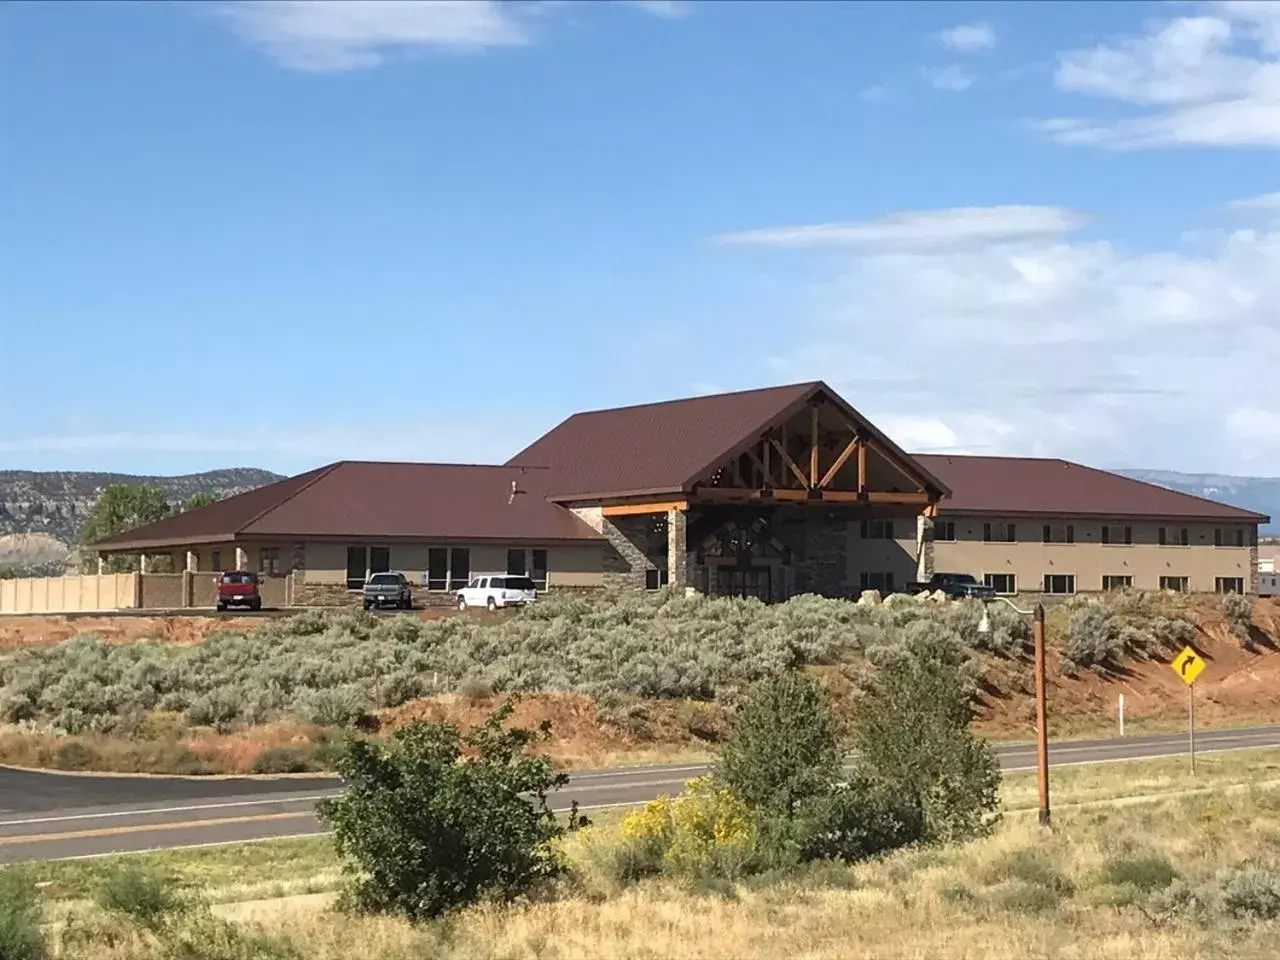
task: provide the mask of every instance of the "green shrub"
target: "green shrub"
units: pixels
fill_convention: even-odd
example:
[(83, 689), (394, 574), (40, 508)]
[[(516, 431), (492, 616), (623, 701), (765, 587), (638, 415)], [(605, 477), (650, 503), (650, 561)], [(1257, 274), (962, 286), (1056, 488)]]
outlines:
[(282, 746), (264, 749), (254, 761), (252, 772), (256, 774), (280, 774), (306, 772), (312, 768), (312, 761), (307, 751), (297, 747)]
[(50, 954), (41, 929), (42, 915), (40, 895), (28, 873), (20, 867), (9, 866), (0, 868), (0, 958), (7, 960), (45, 960)]
[(982, 880), (989, 885), (1014, 881), (1047, 889), (1060, 896), (1070, 896), (1074, 891), (1074, 886), (1070, 880), (1060, 869), (1052, 853), (1044, 848), (1025, 848), (1012, 851), (995, 859), (980, 872)]
[(787, 671), (765, 680), (751, 691), (738, 713), (732, 738), (721, 748), (714, 774), (750, 807), (769, 816), (793, 818), (800, 803), (827, 795), (838, 778), (841, 766), (840, 725), (818, 685), (798, 671)]
[(125, 917), (149, 930), (158, 931), (165, 923), (186, 911), (189, 905), (183, 896), (183, 885), (177, 876), (169, 872), (145, 868), (131, 861), (111, 866), (96, 886), (93, 897), (98, 906), (109, 913)]
[(1068, 669), (1091, 669), (1102, 671), (1114, 666), (1123, 655), (1124, 649), (1117, 625), (1110, 612), (1102, 604), (1090, 603), (1076, 609), (1069, 618), (1064, 657), (1064, 667)]
[(1015, 881), (997, 892), (995, 898), (998, 905), (1011, 912), (1034, 915), (1055, 910), (1059, 907), (1063, 899), (1063, 895), (1051, 888), (1021, 881)]
[(1241, 645), (1248, 649), (1253, 649), (1251, 630), (1253, 624), (1253, 600), (1246, 595), (1231, 593), (1223, 597), (1223, 613), (1232, 632), (1240, 641)]
[(1248, 862), (1225, 870), (1217, 879), (1223, 911), (1233, 919), (1267, 921), (1280, 919), (1280, 870), (1275, 865), (1258, 862)]
[[(553, 846), (566, 830), (547, 806), (547, 794), (567, 783), (567, 775), (555, 773), (546, 758), (526, 755), (527, 746), (550, 735), (547, 723), (538, 731), (502, 728), (515, 704), (510, 699), (483, 724), (463, 737), (453, 724), (415, 722), (396, 732), (388, 744), (351, 738), (335, 766), (347, 785), (342, 795), (319, 804), (320, 818), (332, 827), (336, 849), (354, 875), (345, 902), (360, 911), (398, 914), (417, 920), (431, 918), (486, 897), (507, 900), (529, 893), (565, 869)], [(566, 819), (569, 830), (581, 824), (575, 805)], [(464, 748), (475, 754), (463, 760)]]
[(204, 912), (185, 923), (166, 933), (161, 942), (160, 960), (303, 960), (305, 954), (288, 940), (257, 931), (247, 930), (239, 925)]
[(98, 759), (96, 752), (82, 742), (75, 740), (70, 740), (59, 746), (54, 759), (54, 766), (63, 770), (79, 770), (92, 769), (96, 764)]
[(852, 741), (861, 775), (884, 797), (893, 797), (897, 809), (919, 811), (923, 840), (945, 842), (963, 840), (989, 832), (995, 824), (1000, 776), (998, 761), (990, 744), (974, 735), (969, 726), (972, 715), (970, 680), (966, 677), (967, 656), (953, 634), (925, 629), (908, 632), (903, 659), (882, 667), (868, 678), (859, 694), (852, 724)]
[(1144, 895), (1169, 887), (1178, 877), (1178, 873), (1166, 856), (1158, 854), (1123, 854), (1110, 857), (1104, 862), (1100, 872), (1101, 883), (1117, 887), (1130, 887)]

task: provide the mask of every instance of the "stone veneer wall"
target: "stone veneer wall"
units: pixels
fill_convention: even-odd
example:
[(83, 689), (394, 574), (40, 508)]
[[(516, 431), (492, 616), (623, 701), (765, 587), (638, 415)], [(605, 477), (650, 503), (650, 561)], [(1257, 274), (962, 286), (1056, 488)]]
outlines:
[(793, 594), (815, 593), (830, 597), (847, 597), (859, 594), (856, 586), (848, 582), (849, 565), (848, 548), (851, 519), (828, 516), (825, 510), (805, 506), (795, 511), (779, 511), (772, 524), (774, 535), (791, 549), (794, 574)]
[(1255, 534), (1249, 552), (1249, 574), (1246, 580), (1246, 594), (1252, 596), (1257, 596), (1260, 591), (1260, 577), (1257, 538)]
[(934, 565), (934, 520), (921, 514), (917, 520), (917, 547), (918, 551), (917, 562), (917, 581), (926, 582), (930, 580), (935, 572)]
[(603, 587), (608, 590), (627, 589), (645, 589), (646, 571), (659, 566), (650, 557), (655, 553), (649, 537), (654, 517), (645, 515), (605, 518), (601, 507), (572, 508), (573, 513), (608, 540), (603, 552), (602, 573)]

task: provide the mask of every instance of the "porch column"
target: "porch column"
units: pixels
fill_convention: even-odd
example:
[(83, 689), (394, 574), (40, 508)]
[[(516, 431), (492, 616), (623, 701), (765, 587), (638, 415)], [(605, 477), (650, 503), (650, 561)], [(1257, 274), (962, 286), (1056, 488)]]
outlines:
[(139, 572), (142, 574), (148, 574), (148, 555), (142, 552), (139, 556)]
[(917, 581), (922, 583), (930, 580), (934, 572), (934, 536), (933, 519), (925, 514), (921, 514), (917, 519)]
[(99, 553), (97, 556), (97, 573), (99, 577), (106, 573), (106, 558), (104, 554)]
[(235, 569), (240, 570), (248, 570), (248, 555), (246, 550), (242, 547), (236, 545), (235, 550)]
[(668, 587), (683, 590), (688, 586), (687, 513), (683, 510), (673, 509), (667, 512), (668, 555), (667, 559), (668, 577)]
[(188, 550), (186, 554), (186, 564), (185, 569), (189, 572), (197, 572), (199, 564), (198, 561), (198, 553), (192, 550)]

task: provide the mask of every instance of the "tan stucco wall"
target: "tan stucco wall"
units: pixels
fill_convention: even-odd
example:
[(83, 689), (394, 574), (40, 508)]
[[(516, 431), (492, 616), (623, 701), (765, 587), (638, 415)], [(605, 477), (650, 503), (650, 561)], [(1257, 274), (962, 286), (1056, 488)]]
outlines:
[[(404, 573), (417, 590), (422, 590), (423, 576), (428, 568), (429, 550), (434, 547), (449, 548), (465, 547), (470, 552), (470, 575), (506, 572), (508, 547), (504, 545), (453, 543), (390, 544), (390, 563), (392, 569)], [(602, 547), (597, 544), (547, 546), (548, 578), (549, 586), (599, 586), (601, 582)], [(306, 582), (322, 584), (340, 584), (346, 581), (346, 543), (306, 543)], [(531, 553), (533, 547), (519, 547)]]
[[(1101, 543), (1102, 521), (1073, 520), (1075, 543), (1042, 543), (1042, 519), (944, 516), (938, 520), (955, 522), (956, 541), (934, 540), (934, 569), (939, 572), (970, 573), (980, 578), (985, 574), (1014, 573), (1018, 592), (1040, 592), (1045, 574), (1074, 574), (1077, 592), (1101, 591), (1103, 575), (1132, 576), (1134, 589), (1158, 589), (1161, 576), (1188, 576), (1191, 592), (1214, 592), (1217, 577), (1242, 577), (1247, 590), (1252, 570), (1248, 528), (1216, 524), (1167, 523), (1172, 538), (1174, 529), (1188, 528), (1190, 546), (1158, 546), (1158, 523), (1110, 521), (1115, 540), (1126, 524), (1132, 528), (1133, 545)], [(983, 523), (998, 525), (1008, 522), (1016, 523), (1018, 543), (983, 542)], [(1224, 543), (1234, 544), (1236, 529), (1245, 529), (1245, 547), (1214, 547), (1214, 527), (1223, 529)], [(1053, 521), (1058, 527), (1069, 521)]]
[(29, 578), (0, 580), (0, 613), (46, 613), (81, 612), (126, 609), (135, 607), (138, 573), (86, 575), (48, 578)]

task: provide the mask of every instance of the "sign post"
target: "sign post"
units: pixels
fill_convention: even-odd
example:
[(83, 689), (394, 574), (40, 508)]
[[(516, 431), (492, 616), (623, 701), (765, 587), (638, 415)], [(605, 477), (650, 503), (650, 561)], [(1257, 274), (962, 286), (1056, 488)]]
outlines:
[(1195, 706), (1194, 683), (1205, 667), (1204, 659), (1191, 647), (1187, 646), (1172, 660), (1171, 667), (1187, 686), (1189, 698), (1189, 750), (1192, 776), (1195, 776)]

